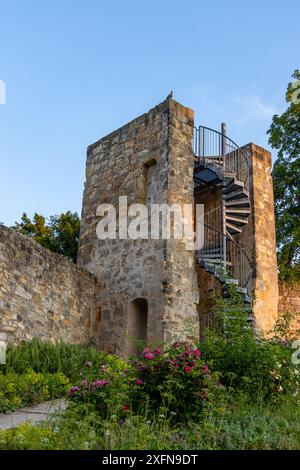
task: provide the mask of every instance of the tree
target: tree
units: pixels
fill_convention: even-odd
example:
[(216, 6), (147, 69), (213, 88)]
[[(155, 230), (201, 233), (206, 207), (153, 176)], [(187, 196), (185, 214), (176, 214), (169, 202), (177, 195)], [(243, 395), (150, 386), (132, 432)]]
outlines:
[(66, 256), (75, 262), (77, 259), (77, 254), (79, 237), (80, 221), (78, 214), (69, 211), (58, 216), (51, 216), (48, 224), (42, 215), (35, 213), (32, 220), (24, 213), (23, 213), (20, 224), (16, 222), (12, 228), (32, 238), (46, 248), (52, 251)]
[(286, 100), (289, 106), (283, 114), (273, 116), (272, 123), (268, 131), (270, 144), (274, 149), (278, 150), (278, 156), (275, 162), (272, 173), (274, 186), (277, 243), (279, 272), (281, 279), (288, 280), (296, 280), (300, 279), (300, 70), (295, 70), (291, 77), (296, 80), (288, 84), (286, 95)]

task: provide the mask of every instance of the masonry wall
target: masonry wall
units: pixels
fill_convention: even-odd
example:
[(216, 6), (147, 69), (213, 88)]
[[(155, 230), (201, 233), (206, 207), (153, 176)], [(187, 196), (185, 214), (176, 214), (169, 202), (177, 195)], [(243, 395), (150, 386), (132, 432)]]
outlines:
[(277, 267), (275, 221), (273, 188), (271, 170), (272, 161), (270, 152), (252, 143), (243, 147), (249, 163), (250, 177), (250, 190), (251, 212), (247, 226), (243, 228), (242, 234), (237, 239), (246, 252), (249, 257), (252, 269), (253, 312), (255, 319), (255, 325), (259, 330), (268, 331), (272, 328), (276, 320), (278, 313), (278, 282)]
[(94, 322), (97, 311), (96, 304), (96, 280), (91, 274), (82, 270), (66, 258), (52, 253), (27, 237), (0, 224), (0, 338), (12, 342), (17, 342), (24, 339), (29, 340), (34, 337), (55, 341), (60, 339), (72, 343), (84, 343), (89, 340), (91, 333), (91, 326)]
[(288, 313), (292, 314), (292, 318), (291, 325), (292, 329), (300, 329), (300, 282), (289, 282), (291, 283), (284, 282), (279, 283), (279, 298), (278, 311), (279, 315), (283, 314)]
[(198, 325), (195, 305), (197, 298), (195, 264), (195, 252), (186, 252), (181, 240), (133, 240), (129, 239), (99, 240), (96, 235), (96, 226), (99, 219), (95, 216), (98, 204), (108, 203), (117, 208), (119, 196), (128, 196), (128, 206), (134, 203), (175, 203), (193, 202), (193, 159), (192, 148), (193, 126), (193, 112), (172, 100), (167, 100), (148, 112), (90, 146), (87, 153), (86, 180), (83, 202), (82, 219), (78, 263), (97, 277), (101, 286), (101, 317), (97, 334), (97, 342), (100, 347), (122, 355), (126, 354), (129, 331), (128, 314), (132, 302), (140, 298), (146, 299), (148, 306), (147, 333), (148, 339), (156, 341), (169, 341), (183, 332), (184, 324), (188, 320)]

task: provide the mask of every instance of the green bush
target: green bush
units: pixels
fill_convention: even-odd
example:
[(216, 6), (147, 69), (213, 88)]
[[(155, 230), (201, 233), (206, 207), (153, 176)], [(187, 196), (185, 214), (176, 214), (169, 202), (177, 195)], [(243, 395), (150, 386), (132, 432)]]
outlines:
[(220, 392), (216, 377), (212, 376), (208, 367), (203, 358), (199, 348), (199, 343), (191, 338), (186, 340), (178, 341), (167, 347), (163, 351), (158, 348), (151, 349), (145, 348), (141, 356), (133, 362), (133, 376), (130, 380), (131, 387), (130, 394), (133, 409), (137, 410), (142, 407), (147, 403), (150, 410), (157, 411), (159, 408), (161, 411), (165, 410), (173, 415), (175, 421), (190, 419), (194, 416), (197, 416), (201, 410), (203, 402), (209, 398), (209, 391), (213, 388), (215, 393)]
[(6, 366), (8, 369), (20, 374), (24, 373), (26, 370), (31, 369), (38, 373), (41, 372), (47, 372), (51, 373), (58, 372), (62, 372), (73, 381), (80, 377), (80, 370), (86, 363), (91, 362), (94, 364), (113, 363), (118, 359), (113, 356), (98, 351), (92, 346), (66, 344), (62, 341), (54, 344), (48, 341), (42, 341), (35, 338), (29, 342), (25, 341), (16, 346), (9, 345), (7, 349)]
[(5, 413), (10, 412), (20, 407), (31, 405), (42, 402), (46, 400), (58, 398), (64, 396), (68, 391), (70, 384), (68, 379), (62, 372), (57, 372), (53, 374), (47, 373), (37, 373), (31, 369), (22, 374), (17, 374), (14, 372), (8, 372), (5, 374), (0, 373), (0, 412)]
[(215, 378), (211, 374), (202, 357), (197, 343), (191, 340), (181, 341), (165, 348), (163, 352), (158, 348), (154, 348), (152, 352), (149, 348), (145, 348), (141, 356), (134, 359), (130, 367), (120, 360), (120, 367), (113, 369), (104, 365), (95, 370), (91, 364), (89, 368), (82, 369), (82, 380), (70, 388), (69, 398), (74, 402), (93, 404), (96, 411), (104, 418), (115, 415), (122, 419), (127, 417), (129, 411), (137, 412), (147, 409), (152, 412), (169, 413), (173, 416), (173, 421), (184, 420), (197, 415), (201, 410), (203, 401), (208, 399), (212, 390), (216, 393), (221, 390)]
[(201, 347), (205, 357), (211, 369), (220, 373), (221, 381), (224, 385), (231, 386), (235, 389), (250, 394), (254, 399), (262, 396), (267, 399), (276, 400), (284, 395), (297, 395), (300, 385), (300, 367), (292, 363), (292, 355), (291, 340), (286, 339), (289, 324), (285, 324), (280, 320), (276, 325), (273, 332), (267, 337), (257, 335), (251, 326), (247, 322), (247, 313), (239, 294), (232, 287), (228, 298), (219, 301), (217, 310), (218, 328), (205, 332), (205, 339)]
[(118, 414), (126, 410), (126, 405), (128, 402), (128, 392), (129, 388), (128, 383), (127, 376), (129, 369), (128, 364), (115, 356), (106, 355), (106, 362), (101, 364), (89, 362), (80, 370), (80, 380), (70, 388), (68, 398), (75, 403), (83, 403), (92, 405), (100, 417), (105, 418), (111, 415)]

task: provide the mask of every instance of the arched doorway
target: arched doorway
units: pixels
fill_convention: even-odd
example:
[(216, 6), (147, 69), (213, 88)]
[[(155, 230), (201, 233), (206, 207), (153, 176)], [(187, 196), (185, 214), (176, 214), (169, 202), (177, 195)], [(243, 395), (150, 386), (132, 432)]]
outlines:
[(141, 345), (138, 343), (141, 341), (145, 342), (147, 339), (147, 331), (148, 309), (148, 304), (146, 299), (142, 298), (137, 298), (131, 302), (128, 307), (128, 327), (127, 350), (127, 355), (136, 354), (140, 353)]

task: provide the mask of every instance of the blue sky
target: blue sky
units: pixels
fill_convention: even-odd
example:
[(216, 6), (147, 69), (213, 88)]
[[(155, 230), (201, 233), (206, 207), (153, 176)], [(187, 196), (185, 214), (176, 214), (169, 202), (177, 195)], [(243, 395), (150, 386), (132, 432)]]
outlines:
[(151, 108), (166, 97), (170, 90), (174, 90), (174, 98), (195, 110), (195, 123), (218, 128), (221, 121), (227, 122), (229, 136), (242, 145), (251, 141), (267, 147), (266, 131), (274, 114), (285, 110), (284, 93), (292, 71), (300, 66), (300, 0), (209, 1), (193, 0), (122, 0), (44, 0), (0, 0), (0, 79), (6, 83), (6, 104), (0, 106), (0, 221), (9, 226), (19, 219), (25, 210), (31, 217), (35, 211), (47, 216), (69, 210), (80, 212), (84, 179), (86, 146)]

